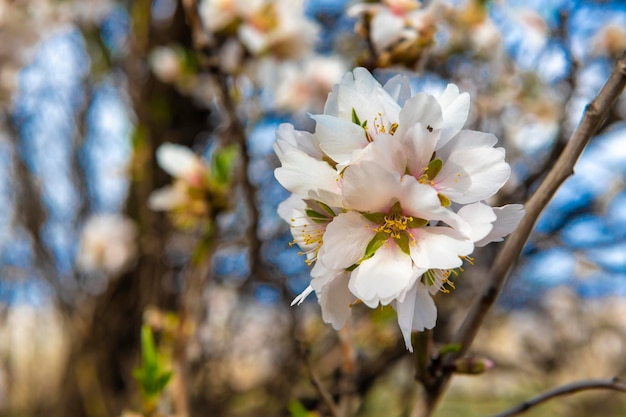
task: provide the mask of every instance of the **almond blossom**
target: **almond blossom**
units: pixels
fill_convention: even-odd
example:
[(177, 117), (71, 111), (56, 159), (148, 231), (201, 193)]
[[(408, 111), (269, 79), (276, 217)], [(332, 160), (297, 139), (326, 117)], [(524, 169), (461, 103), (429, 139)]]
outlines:
[(288, 124), (280, 125), (274, 147), (281, 164), (274, 174), (279, 182), (294, 195), (280, 205), (279, 213), (290, 225), (295, 244), (300, 246), (308, 264), (312, 265), (310, 286), (293, 301), (298, 304), (314, 291), (321, 306), (323, 319), (337, 329), (343, 327), (351, 314), (351, 306), (358, 301), (371, 308), (381, 305), (392, 305), (398, 313), (398, 321), (408, 349), (412, 350), (410, 333), (435, 327), (437, 311), (431, 295), (439, 291), (448, 292), (446, 285), (455, 287), (449, 278), (465, 261), (472, 263), (470, 256), (475, 247), (501, 240), (514, 229), (523, 215), (523, 208), (517, 204), (494, 209), (483, 202), (501, 188), (510, 175), (510, 168), (504, 159), (504, 149), (495, 147), (498, 138), (490, 134), (462, 129), (469, 111), (469, 95), (451, 83), (438, 98), (422, 92), (412, 96), (407, 78), (398, 75), (382, 86), (366, 69), (358, 68), (344, 76), (328, 96), (323, 114), (313, 115), (316, 125), (314, 133), (298, 131)]

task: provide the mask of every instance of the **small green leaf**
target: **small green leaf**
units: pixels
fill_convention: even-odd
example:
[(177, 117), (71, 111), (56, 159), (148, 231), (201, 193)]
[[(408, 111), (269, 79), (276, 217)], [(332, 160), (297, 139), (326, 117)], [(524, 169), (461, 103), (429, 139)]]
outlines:
[(307, 409), (303, 406), (301, 402), (297, 400), (292, 400), (288, 405), (287, 407), (291, 417), (308, 417), (309, 413)]
[(234, 168), (238, 153), (236, 146), (228, 146), (228, 147), (221, 149), (215, 151), (212, 160), (212, 173), (214, 181), (218, 184), (223, 185), (229, 184), (233, 176)]
[(462, 343), (452, 343), (454, 344), (449, 344), (445, 345), (440, 349), (439, 354), (441, 356), (451, 353), (455, 353), (460, 351), (462, 347)]
[(356, 269), (359, 265), (360, 264), (356, 263), (352, 265), (346, 268), (345, 267), (345, 271), (350, 272)]
[(407, 223), (408, 228), (412, 229), (422, 227), (428, 224), (428, 220), (420, 218), (414, 218)]
[(317, 212), (317, 211), (310, 209), (306, 209), (305, 212), (309, 218), (311, 218), (314, 222), (316, 218), (317, 219), (321, 219), (326, 220), (328, 219), (328, 216), (325, 215)]
[(139, 383), (143, 395), (149, 400), (157, 398), (166, 386), (172, 376), (171, 372), (162, 370), (161, 360), (158, 355), (156, 346), (152, 332), (149, 326), (143, 325), (141, 332), (142, 356), (142, 362), (141, 367), (133, 370), (133, 376)]
[(442, 194), (438, 194), (438, 197), (442, 206), (444, 207), (448, 207), (451, 205), (451, 201), (446, 196)]
[(324, 203), (319, 201), (315, 201), (318, 205), (332, 217), (334, 217), (337, 215), (328, 205)]
[(393, 214), (401, 214), (402, 212), (402, 210), (401, 205), (399, 201), (396, 201), (393, 206), (392, 206), (390, 211), (392, 215)]
[(425, 171), (425, 174), (429, 180), (434, 180), (441, 170), (443, 166), (443, 162), (442, 160), (437, 158), (430, 161)]
[(352, 122), (360, 126), (362, 126), (361, 122), (354, 108), (352, 108)]
[(400, 232), (399, 237), (395, 238), (395, 240), (397, 244), (400, 248), (406, 255), (410, 255), (410, 248), (409, 241), (410, 241), (408, 233), (404, 232)]
[(368, 220), (376, 224), (383, 224), (386, 214), (382, 213), (362, 213), (360, 214)]
[(389, 239), (389, 235), (384, 232), (377, 232), (375, 236), (371, 240), (368, 244), (366, 248), (365, 254), (363, 258), (360, 262), (367, 259), (371, 258), (380, 247)]

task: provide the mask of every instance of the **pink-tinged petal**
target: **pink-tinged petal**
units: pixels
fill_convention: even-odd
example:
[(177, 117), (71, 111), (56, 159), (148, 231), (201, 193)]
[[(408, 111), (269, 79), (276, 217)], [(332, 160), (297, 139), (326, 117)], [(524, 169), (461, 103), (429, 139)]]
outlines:
[(523, 206), (519, 204), (510, 204), (512, 205), (507, 205), (497, 208), (493, 208), (493, 211), (497, 218), (493, 224), (493, 228), (489, 234), (479, 241), (474, 244), (478, 247), (486, 246), (489, 243), (502, 241), (504, 237), (511, 233), (518, 225), (525, 213)]
[(392, 241), (388, 241), (369, 259), (364, 261), (352, 272), (349, 284), (350, 291), (370, 308), (374, 308), (379, 304), (386, 305), (399, 296), (405, 294), (410, 285), (414, 281), (412, 261), (410, 257), (401, 251), (399, 247)]
[(453, 84), (449, 84), (441, 96), (437, 98), (442, 110), (443, 126), (439, 140), (437, 144), (437, 149), (443, 147), (454, 136), (462, 129), (468, 117), (470, 104), (470, 97), (468, 93), (460, 93), (458, 87)]
[(351, 315), (351, 305), (356, 301), (356, 297), (349, 291), (348, 284), (348, 272), (343, 272), (317, 292), (319, 302), (322, 312), (322, 318), (325, 323), (330, 323), (336, 331), (341, 329), (345, 324)]
[(462, 207), (457, 214), (465, 220), (470, 225), (471, 229), (469, 236), (473, 242), (477, 242), (486, 237), (493, 230), (493, 223), (496, 219), (496, 215), (491, 207), (478, 201), (477, 203), (467, 205)]
[(342, 184), (342, 191), (344, 199), (344, 204), (346, 208), (366, 212), (385, 212), (389, 210), (401, 194), (401, 185), (398, 174), (391, 173), (375, 163), (368, 161), (362, 161), (357, 165), (349, 166), (344, 172)]
[(335, 161), (339, 163), (346, 163), (350, 161), (355, 151), (365, 148), (369, 143), (367, 139), (365, 130), (360, 126), (348, 120), (343, 120), (335, 117), (324, 115), (316, 115), (311, 117), (316, 121), (315, 136), (319, 141), (321, 150), (327, 154)]
[(399, 125), (396, 131), (396, 135), (402, 137), (415, 125), (419, 123), (429, 130), (438, 131), (442, 128), (443, 120), (440, 106), (438, 102), (434, 97), (424, 93), (419, 93), (406, 101), (399, 115)]
[(383, 88), (400, 106), (404, 106), (405, 102), (411, 97), (410, 81), (407, 77), (401, 74), (398, 74), (387, 81), (383, 87)]
[(411, 256), (417, 267), (427, 269), (449, 269), (456, 268), (462, 265), (462, 261), (459, 256), (467, 256), (473, 251), (474, 245), (468, 238), (453, 229), (446, 227), (424, 227), (410, 230), (416, 242), (410, 245), (410, 250)]
[(403, 302), (397, 301), (394, 306), (397, 312), (399, 326), (403, 335), (406, 347), (409, 351), (413, 352), (413, 348), (411, 342), (411, 331), (421, 331), (434, 328), (436, 323), (437, 313), (436, 306), (425, 285), (420, 282), (416, 282), (409, 291)]
[(462, 218), (452, 211), (442, 206), (436, 191), (433, 187), (420, 183), (412, 176), (407, 175), (402, 178), (402, 192), (400, 200), (401, 206), (404, 214), (428, 220), (437, 220), (442, 221), (463, 233), (469, 233), (470, 229), (468, 224)]
[(435, 188), (452, 201), (462, 204), (472, 203), (489, 198), (501, 188), (510, 176), (510, 167), (505, 161), (505, 152), (503, 148), (475, 148), (454, 150), (445, 161), (442, 169), (435, 179)]
[(343, 269), (352, 266), (364, 256), (366, 247), (376, 233), (372, 230), (376, 227), (360, 214), (356, 212), (353, 211), (345, 213), (341, 213), (332, 220), (328, 225), (323, 238), (324, 242), (318, 254), (318, 262), (328, 269)]
[(339, 194), (338, 179), (338, 173), (329, 165), (326, 162), (317, 160), (299, 151), (294, 151), (283, 155), (281, 161), (283, 165), (275, 170), (275, 177), (282, 186), (291, 192), (302, 198), (308, 198), (310, 190), (325, 190), (329, 192)]

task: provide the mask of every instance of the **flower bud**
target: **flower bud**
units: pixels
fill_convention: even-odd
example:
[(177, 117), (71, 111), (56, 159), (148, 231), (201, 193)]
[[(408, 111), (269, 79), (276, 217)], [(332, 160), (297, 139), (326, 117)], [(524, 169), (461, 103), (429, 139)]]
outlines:
[(460, 374), (475, 375), (481, 374), (494, 367), (495, 366), (494, 362), (486, 358), (478, 357), (466, 357), (457, 360), (451, 365), (453, 372)]

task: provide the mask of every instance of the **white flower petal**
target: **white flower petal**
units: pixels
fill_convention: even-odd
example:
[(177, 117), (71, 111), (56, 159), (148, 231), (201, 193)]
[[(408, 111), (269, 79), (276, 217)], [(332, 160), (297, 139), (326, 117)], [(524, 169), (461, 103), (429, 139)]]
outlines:
[(417, 123), (408, 130), (401, 139), (404, 149), (406, 153), (407, 165), (409, 171), (414, 177), (419, 178), (424, 172), (429, 163), (432, 156), (439, 136), (439, 132), (435, 130), (432, 131), (428, 130), (428, 125)]
[(355, 68), (353, 72), (345, 74), (340, 84), (330, 93), (324, 113), (328, 115), (335, 116), (346, 121), (352, 122), (353, 110), (361, 122), (368, 121), (368, 128), (374, 129), (375, 118), (378, 118), (378, 123), (382, 121), (385, 126), (398, 122), (398, 114), (400, 110), (400, 106), (368, 71), (363, 68)]
[(445, 162), (442, 169), (435, 179), (435, 188), (451, 200), (461, 204), (467, 204), (486, 199), (495, 194), (504, 184), (510, 176), (510, 167), (504, 160), (505, 153), (503, 148), (476, 148), (472, 149), (462, 149), (452, 152)]
[(188, 203), (189, 199), (184, 187), (169, 185), (153, 191), (148, 198), (147, 204), (150, 209), (156, 211), (166, 211), (183, 206)]
[(398, 74), (387, 81), (383, 87), (383, 88), (400, 106), (404, 106), (405, 102), (411, 97), (410, 81), (407, 77), (401, 74)]
[(400, 201), (403, 212), (407, 215), (428, 220), (438, 220), (446, 223), (462, 233), (469, 233), (470, 229), (468, 224), (462, 218), (452, 211), (442, 206), (436, 191), (433, 187), (419, 183), (413, 176), (405, 175), (402, 179), (402, 191)]
[(434, 131), (439, 131), (442, 127), (443, 122), (441, 110), (439, 103), (434, 97), (425, 93), (419, 93), (406, 101), (399, 114), (399, 125), (395, 134), (402, 138), (414, 125), (420, 123), (426, 128), (430, 127)]
[(292, 124), (286, 123), (281, 124), (276, 132), (276, 141), (273, 147), (280, 160), (283, 154), (294, 150), (294, 148), (302, 151), (306, 154), (316, 159), (322, 159), (324, 156), (314, 135), (309, 132), (303, 131), (297, 131)]
[(411, 288), (402, 302), (398, 301), (394, 306), (397, 312), (399, 326), (403, 335), (406, 347), (409, 351), (413, 352), (413, 348), (411, 342), (411, 334), (412, 330), (421, 331), (434, 328), (436, 323), (437, 313), (436, 306), (425, 285), (418, 281)]
[(382, 10), (374, 16), (371, 22), (371, 31), (370, 35), (375, 48), (378, 53), (382, 52), (386, 48), (390, 46), (397, 41), (402, 33), (405, 24), (403, 18), (394, 14), (387, 10)]
[(478, 247), (482, 247), (492, 242), (498, 242), (502, 241), (504, 237), (511, 233), (518, 225), (525, 213), (523, 206), (519, 204), (510, 204), (512, 205), (507, 205), (497, 208), (493, 208), (493, 211), (497, 218), (493, 224), (493, 228), (489, 234), (474, 244)]
[(168, 143), (164, 143), (156, 150), (156, 159), (159, 166), (170, 175), (174, 177), (187, 180), (199, 170), (202, 169), (202, 164), (199, 157), (190, 149), (184, 146)]
[(322, 263), (326, 267), (332, 269), (342, 269), (350, 267), (364, 256), (366, 247), (376, 233), (373, 230), (374, 226), (360, 214), (353, 211), (345, 213), (341, 213), (332, 220), (328, 225), (323, 238), (324, 242), (318, 255), (318, 263)]
[(457, 214), (465, 220), (470, 225), (471, 229), (469, 236), (472, 241), (477, 242), (486, 237), (493, 229), (493, 223), (497, 218), (492, 208), (489, 206), (480, 202), (467, 205), (462, 207)]
[(326, 162), (317, 160), (299, 151), (293, 151), (282, 155), (282, 166), (275, 170), (275, 176), (279, 183), (286, 189), (300, 197), (305, 199), (309, 197), (310, 191), (315, 190), (324, 190), (339, 195), (338, 180), (338, 173), (329, 165)]
[(462, 261), (459, 256), (467, 256), (472, 252), (474, 247), (473, 243), (458, 232), (448, 227), (424, 227), (410, 230), (415, 240), (415, 244), (410, 245), (411, 258), (419, 268), (430, 269), (449, 269), (456, 268), (462, 265)]
[(378, 164), (368, 161), (363, 161), (356, 165), (349, 166), (344, 172), (342, 184), (342, 191), (344, 198), (345, 207), (351, 209), (366, 212), (387, 212), (398, 199), (401, 194), (401, 184), (398, 176), (386, 170)]
[(364, 261), (352, 272), (349, 284), (349, 288), (355, 296), (363, 301), (368, 307), (373, 308), (379, 304), (386, 305), (401, 295), (405, 293), (415, 279), (411, 258), (400, 250), (401, 249), (391, 240), (376, 251), (372, 258)]
[(353, 163), (361, 161), (368, 161), (373, 162), (382, 167), (386, 170), (393, 173), (402, 174), (405, 172), (407, 165), (407, 152), (399, 141), (392, 135), (385, 133), (381, 133), (376, 136), (375, 140), (364, 149), (358, 160), (354, 160)]
[(470, 104), (470, 97), (468, 93), (460, 93), (458, 87), (453, 84), (449, 84), (444, 91), (437, 99), (441, 107), (443, 120), (443, 126), (439, 140), (437, 144), (437, 150), (443, 146), (462, 129), (468, 117)]
[(316, 121), (315, 136), (319, 141), (321, 150), (327, 154), (335, 161), (339, 163), (346, 163), (350, 161), (355, 151), (365, 148), (369, 143), (367, 139), (365, 130), (360, 126), (350, 121), (340, 119), (335, 117), (324, 115), (316, 115), (311, 117)]
[(356, 301), (356, 297), (349, 291), (348, 284), (348, 273), (343, 272), (322, 288), (318, 293), (318, 299), (322, 312), (322, 318), (325, 323), (330, 323), (335, 330), (339, 330), (345, 325), (351, 314), (351, 305)]

